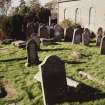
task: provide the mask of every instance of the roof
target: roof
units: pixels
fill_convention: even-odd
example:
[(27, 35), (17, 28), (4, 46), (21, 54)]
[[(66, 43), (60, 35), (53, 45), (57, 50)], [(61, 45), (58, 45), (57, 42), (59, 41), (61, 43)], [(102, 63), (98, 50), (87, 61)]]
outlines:
[(67, 2), (76, 1), (80, 1), (78, 0), (58, 0), (58, 3)]

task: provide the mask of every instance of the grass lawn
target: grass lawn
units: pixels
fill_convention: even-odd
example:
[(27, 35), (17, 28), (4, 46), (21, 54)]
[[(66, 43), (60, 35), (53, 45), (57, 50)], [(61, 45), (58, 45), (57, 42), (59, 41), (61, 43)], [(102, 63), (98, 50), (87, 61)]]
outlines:
[[(8, 105), (13, 102), (16, 102), (16, 105), (43, 105), (42, 95), (41, 88), (40, 84), (37, 81), (33, 80), (34, 75), (39, 71), (38, 66), (25, 67), (26, 59), (26, 51), (22, 49), (19, 49), (11, 45), (1, 45), (0, 48), (0, 77), (2, 76), (5, 78), (4, 79), (8, 80), (11, 85), (16, 89), (17, 93), (17, 98), (14, 100), (6, 100), (0, 99), (0, 105)], [(81, 70), (86, 72), (95, 77), (99, 80), (101, 81), (105, 80), (105, 57), (104, 55), (100, 55), (100, 49), (97, 47), (95, 47), (95, 43), (91, 43), (90, 47), (88, 47), (81, 45), (73, 45), (70, 43), (64, 43), (62, 42), (57, 45), (41, 46), (42, 51), (39, 51), (39, 57), (40, 61), (43, 61), (46, 56), (51, 55), (56, 55), (60, 57), (65, 63), (66, 74), (71, 77), (88, 85), (92, 87), (101, 90), (104, 94), (105, 90), (105, 86), (103, 86), (99, 84), (96, 82), (91, 81), (87, 79), (82, 79), (78, 73), (78, 70)], [(84, 102), (83, 103), (77, 102), (66, 102), (59, 105), (105, 105), (105, 98), (102, 99), (98, 99), (94, 101)], [(81, 57), (77, 59), (72, 56), (71, 55), (73, 51), (77, 51), (77, 52), (81, 53)]]

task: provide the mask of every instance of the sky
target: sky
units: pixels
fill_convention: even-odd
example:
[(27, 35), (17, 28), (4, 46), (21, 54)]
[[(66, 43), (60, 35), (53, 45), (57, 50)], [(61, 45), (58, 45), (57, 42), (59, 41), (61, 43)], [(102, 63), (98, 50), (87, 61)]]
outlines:
[[(21, 0), (12, 0), (12, 7), (18, 6), (20, 2), (19, 1)], [(49, 0), (39, 0), (39, 2), (43, 5)], [(24, 0), (27, 2), (29, 0)]]
[(42, 5), (44, 5), (47, 1), (48, 0), (39, 0)]

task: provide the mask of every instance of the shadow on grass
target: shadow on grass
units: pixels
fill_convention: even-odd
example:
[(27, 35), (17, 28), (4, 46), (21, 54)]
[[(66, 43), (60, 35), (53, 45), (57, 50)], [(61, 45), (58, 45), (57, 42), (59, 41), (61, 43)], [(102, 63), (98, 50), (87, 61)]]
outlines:
[(87, 62), (74, 61), (70, 61), (64, 60), (65, 63), (70, 64), (82, 64)]
[(89, 86), (85, 84), (81, 83), (81, 87), (80, 87), (79, 91), (70, 87), (68, 87), (68, 90), (67, 97), (66, 101), (71, 102), (82, 102), (95, 101), (96, 100), (105, 98), (105, 93), (103, 93), (99, 90), (95, 88)]
[(96, 43), (96, 40), (91, 40), (90, 43)]
[(50, 43), (52, 44), (48, 44), (51, 45), (60, 45), (62, 44), (55, 42)]
[(72, 49), (64, 48), (57, 48), (53, 49), (54, 48), (50, 49), (40, 49), (40, 51), (59, 51), (66, 50), (70, 50)]
[(16, 58), (3, 60), (0, 60), (0, 62), (7, 62), (18, 61), (27, 59), (27, 57), (22, 57), (24, 58)]
[(93, 45), (89, 45), (89, 47), (99, 47), (95, 45), (95, 44)]
[(105, 97), (105, 93), (101, 93), (103, 92), (95, 88), (89, 86), (83, 83), (80, 84), (82, 85), (78, 88), (77, 89), (72, 87), (67, 87), (67, 91), (62, 98), (56, 101), (56, 103), (60, 103), (69, 102), (67, 103), (74, 102), (78, 102), (83, 103), (91, 101), (99, 100), (100, 99), (104, 99)]

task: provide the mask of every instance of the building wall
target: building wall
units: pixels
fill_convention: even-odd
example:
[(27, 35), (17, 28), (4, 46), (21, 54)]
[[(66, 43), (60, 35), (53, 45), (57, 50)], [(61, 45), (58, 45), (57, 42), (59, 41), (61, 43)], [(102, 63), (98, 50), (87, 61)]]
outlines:
[(74, 1), (64, 2), (58, 3), (58, 21), (60, 22), (64, 20), (64, 19), (68, 19), (72, 20), (77, 23), (80, 23), (82, 26), (87, 27), (94, 31), (96, 31), (100, 26), (104, 28), (105, 26), (105, 10), (104, 3), (105, 5), (105, 0), (100, 0), (102, 1), (98, 0), (77, 0), (79, 1)]

